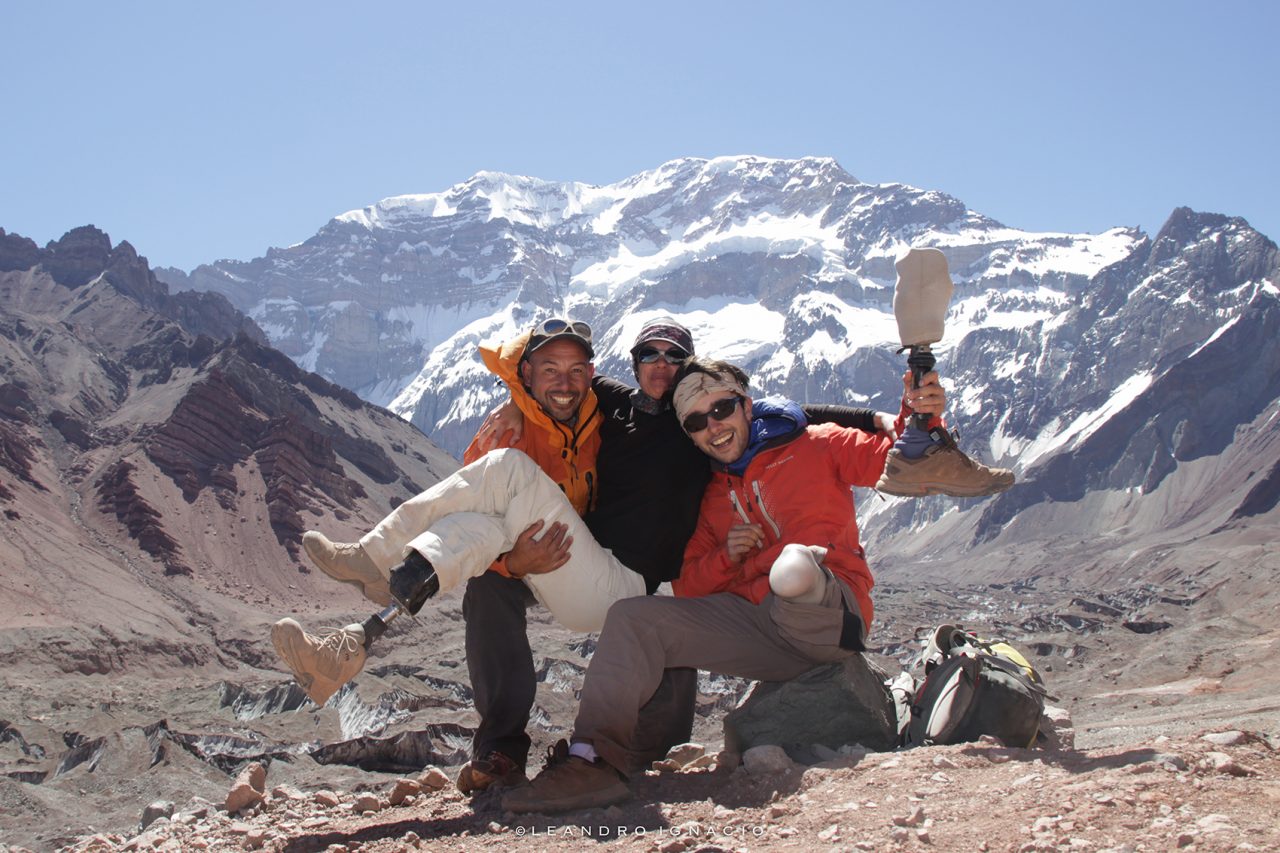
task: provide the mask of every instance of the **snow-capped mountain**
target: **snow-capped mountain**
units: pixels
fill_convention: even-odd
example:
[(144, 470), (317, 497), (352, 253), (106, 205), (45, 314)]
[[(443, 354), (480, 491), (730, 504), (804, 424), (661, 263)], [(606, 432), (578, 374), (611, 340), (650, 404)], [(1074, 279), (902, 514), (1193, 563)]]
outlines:
[[(1224, 451), (1237, 429), (1276, 406), (1275, 370), (1244, 384), (1239, 364), (1276, 359), (1276, 246), (1241, 220), (1179, 209), (1154, 240), (1135, 229), (1117, 228), (1101, 234), (1031, 233), (1003, 226), (942, 193), (896, 184), (863, 184), (830, 159), (777, 160), (746, 156), (678, 160), (603, 188), (484, 172), (441, 193), (393, 197), (334, 218), (311, 239), (248, 262), (220, 262), (168, 280), (176, 286), (224, 293), (298, 363), (400, 413), (453, 452), (459, 452), (499, 392), (474, 353), (477, 342), (512, 335), (551, 311), (586, 320), (597, 329), (598, 369), (629, 378), (628, 345), (645, 320), (671, 313), (693, 329), (699, 351), (743, 363), (759, 392), (895, 410), (903, 368), (892, 309), (895, 255), (911, 245), (943, 249), (956, 285), (944, 341), (934, 348), (952, 393), (951, 419), (976, 457), (1017, 468), (1022, 486), (963, 515), (966, 541), (985, 541), (1030, 507), (1104, 490), (1149, 493), (1184, 462)], [(877, 504), (869, 511), (869, 532), (907, 531), (942, 517), (955, 502)]]

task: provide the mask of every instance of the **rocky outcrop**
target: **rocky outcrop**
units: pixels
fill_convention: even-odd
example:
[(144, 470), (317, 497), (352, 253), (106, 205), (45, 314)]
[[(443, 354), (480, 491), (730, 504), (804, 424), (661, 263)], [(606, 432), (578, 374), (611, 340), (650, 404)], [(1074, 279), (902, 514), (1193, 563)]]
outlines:
[(875, 751), (892, 750), (897, 744), (897, 722), (893, 698), (885, 685), (886, 673), (861, 655), (853, 655), (845, 663), (821, 666), (787, 682), (758, 682), (724, 721), (725, 749), (742, 755), (754, 747), (769, 745), (781, 747), (796, 760), (813, 762), (812, 744), (821, 744), (832, 750), (855, 745)]
[(91, 225), (86, 225), (71, 230), (58, 240), (49, 242), (41, 256), (41, 264), (56, 282), (70, 288), (78, 288), (87, 284), (105, 271), (111, 259), (112, 251), (109, 236)]
[[(27, 428), (36, 413), (35, 405), (25, 387), (15, 382), (0, 383), (0, 470), (41, 490), (46, 488), (34, 478), (32, 469), (36, 451), (44, 443)], [(5, 485), (4, 479), (0, 477), (0, 500), (13, 500), (14, 492)]]
[(341, 763), (367, 770), (380, 770), (390, 772), (416, 772), (426, 765), (437, 764), (458, 764), (467, 759), (467, 750), (454, 744), (468, 743), (472, 730), (453, 724), (431, 725), (423, 730), (405, 732), (389, 737), (381, 738), (368, 736), (321, 746), (311, 752), (311, 757), (321, 764)]
[(220, 293), (183, 291), (170, 295), (164, 303), (164, 313), (191, 333), (221, 340), (242, 335), (264, 346), (268, 343), (265, 334), (252, 319), (235, 309), (227, 298)]
[(28, 269), (39, 263), (41, 255), (40, 249), (34, 241), (19, 235), (6, 233), (4, 229), (0, 227), (0, 272), (22, 270)]
[(162, 563), (167, 574), (191, 575), (193, 570), (181, 559), (181, 546), (164, 530), (162, 513), (155, 509), (140, 494), (132, 477), (137, 467), (126, 460), (120, 460), (103, 473), (96, 484), (100, 510), (114, 515), (125, 527), (131, 537), (137, 541), (141, 549)]

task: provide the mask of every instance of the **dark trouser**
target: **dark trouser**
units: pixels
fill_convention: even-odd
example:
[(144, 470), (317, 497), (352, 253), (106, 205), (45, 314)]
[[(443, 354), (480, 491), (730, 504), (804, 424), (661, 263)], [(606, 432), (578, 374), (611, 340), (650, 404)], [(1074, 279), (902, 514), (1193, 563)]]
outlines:
[[(526, 609), (536, 601), (526, 583), (490, 571), (468, 581), (463, 600), (467, 664), (480, 723), (473, 737), (472, 756), (479, 758), (495, 750), (526, 766), (531, 742), (526, 730), (538, 683), (527, 633)], [(665, 755), (671, 746), (687, 741), (691, 734), (697, 688), (697, 670), (684, 668), (664, 671), (658, 688), (640, 710), (630, 745), (630, 755), (625, 769), (636, 770)]]
[(473, 736), (472, 756), (480, 758), (495, 750), (508, 756), (522, 766), (526, 764), (531, 742), (526, 730), (536, 691), (537, 681), (527, 631), (526, 609), (536, 601), (527, 584), (492, 571), (488, 571), (468, 581), (463, 600), (466, 656), (476, 710), (481, 720)]

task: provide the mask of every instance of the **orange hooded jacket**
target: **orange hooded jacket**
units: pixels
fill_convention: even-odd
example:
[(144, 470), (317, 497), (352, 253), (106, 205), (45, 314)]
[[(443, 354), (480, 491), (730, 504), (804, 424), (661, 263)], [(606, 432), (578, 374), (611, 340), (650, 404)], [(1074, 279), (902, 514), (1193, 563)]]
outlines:
[[(521, 439), (507, 446), (523, 451), (562, 489), (579, 515), (585, 514), (594, 504), (598, 492), (596, 462), (600, 441), (599, 428), (601, 420), (596, 392), (589, 389), (580, 405), (576, 424), (572, 426), (558, 422), (547, 414), (524, 386), (519, 373), (520, 362), (532, 333), (526, 332), (498, 346), (482, 345), (478, 348), (485, 366), (507, 385), (513, 401), (524, 415), (524, 427)], [(475, 438), (464, 453), (463, 462), (469, 464), (483, 455)]]

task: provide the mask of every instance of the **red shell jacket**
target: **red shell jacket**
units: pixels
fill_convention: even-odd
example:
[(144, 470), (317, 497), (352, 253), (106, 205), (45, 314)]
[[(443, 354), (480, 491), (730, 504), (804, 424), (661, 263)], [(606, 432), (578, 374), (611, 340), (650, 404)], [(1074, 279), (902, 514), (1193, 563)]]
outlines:
[[(874, 611), (869, 593), (874, 583), (860, 545), (851, 486), (875, 486), (894, 441), (885, 433), (874, 434), (827, 424), (809, 426), (785, 442), (760, 450), (740, 477), (721, 470), (714, 472), (703, 497), (697, 528), (686, 548), (681, 575), (672, 585), (676, 596), (693, 597), (725, 592), (733, 593), (758, 604), (769, 594), (769, 570), (785, 544), (819, 545), (829, 549), (825, 565), (850, 587), (861, 607), (864, 624), (870, 626)], [(764, 546), (737, 565), (730, 562), (724, 545), (731, 527), (746, 523), (760, 524), (766, 537)], [(906, 418), (900, 414), (897, 430), (902, 431)]]

